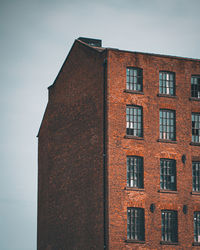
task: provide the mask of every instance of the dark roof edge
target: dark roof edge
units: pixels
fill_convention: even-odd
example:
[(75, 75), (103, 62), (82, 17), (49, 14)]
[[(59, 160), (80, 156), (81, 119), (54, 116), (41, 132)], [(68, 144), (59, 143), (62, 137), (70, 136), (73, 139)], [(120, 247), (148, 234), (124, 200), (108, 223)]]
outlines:
[(111, 50), (113, 51), (126, 53), (141, 54), (160, 57), (165, 57), (174, 59), (185, 60), (196, 61), (200, 62), (200, 59), (194, 58), (185, 57), (177, 56), (169, 55), (161, 54), (151, 53), (145, 52), (131, 51), (127, 50), (123, 50), (112, 48), (108, 48), (106, 49)]

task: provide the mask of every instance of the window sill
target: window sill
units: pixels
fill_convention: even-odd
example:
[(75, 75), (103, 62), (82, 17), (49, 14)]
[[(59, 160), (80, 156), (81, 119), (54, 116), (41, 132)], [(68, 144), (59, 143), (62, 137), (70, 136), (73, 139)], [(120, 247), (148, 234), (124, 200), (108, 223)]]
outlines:
[(134, 243), (145, 244), (145, 241), (135, 240), (125, 240), (126, 243)]
[(177, 144), (177, 141), (173, 140), (175, 141), (172, 140), (160, 139), (156, 140), (159, 142), (168, 143)]
[(194, 195), (200, 196), (200, 191), (192, 191), (191, 194)]
[(127, 139), (133, 139), (140, 140), (144, 140), (144, 138), (143, 137), (139, 137), (131, 135), (125, 135), (124, 138)]
[(172, 242), (164, 241), (160, 241), (160, 244), (163, 245), (178, 245), (180, 243), (176, 242)]
[(199, 101), (200, 103), (200, 98), (194, 97), (190, 97), (189, 100), (192, 101)]
[(174, 194), (178, 194), (178, 191), (176, 190), (161, 190), (161, 189), (157, 191), (160, 193), (167, 193)]
[(200, 246), (200, 242), (193, 242), (192, 245), (195, 246)]
[(125, 187), (124, 189), (128, 191), (139, 191), (143, 192), (146, 190), (143, 188), (129, 187)]
[(170, 98), (177, 99), (177, 96), (175, 96), (167, 94), (157, 94), (158, 97), (165, 97)]
[(200, 142), (191, 142), (190, 145), (195, 146), (200, 146)]
[(143, 91), (131, 90), (125, 89), (124, 91), (125, 93), (138, 94), (144, 95), (144, 92)]

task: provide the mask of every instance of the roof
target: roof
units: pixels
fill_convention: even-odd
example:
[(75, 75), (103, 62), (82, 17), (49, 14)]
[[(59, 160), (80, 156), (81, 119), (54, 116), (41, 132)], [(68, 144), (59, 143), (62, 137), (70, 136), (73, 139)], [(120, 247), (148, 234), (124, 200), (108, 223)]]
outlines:
[(200, 59), (186, 57), (176, 56), (170, 55), (160, 54), (145, 52), (132, 51), (128, 50), (123, 50), (115, 48), (107, 47), (97, 47), (90, 45), (89, 44), (78, 39), (75, 40), (90, 48), (95, 50), (99, 52), (102, 52), (106, 50), (111, 50), (122, 53), (127, 53), (140, 54), (152, 56), (169, 58), (181, 60), (187, 60), (200, 62)]

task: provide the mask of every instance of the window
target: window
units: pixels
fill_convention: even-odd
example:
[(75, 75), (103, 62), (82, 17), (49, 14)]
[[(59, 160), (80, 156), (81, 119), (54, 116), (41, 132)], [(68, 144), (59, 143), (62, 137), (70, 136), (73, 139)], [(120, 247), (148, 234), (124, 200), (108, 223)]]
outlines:
[(200, 76), (192, 76), (191, 79), (191, 97), (200, 98)]
[(144, 241), (145, 237), (144, 222), (144, 209), (140, 208), (128, 208), (127, 211), (127, 239), (129, 240), (133, 240)]
[(200, 114), (198, 113), (192, 113), (192, 142), (195, 142), (200, 143)]
[(142, 157), (132, 156), (128, 156), (127, 159), (127, 186), (130, 187), (143, 188), (143, 159)]
[(171, 72), (160, 72), (159, 75), (159, 92), (160, 94), (164, 94), (174, 96), (175, 94), (175, 74)]
[(161, 159), (160, 162), (160, 188), (164, 190), (176, 190), (176, 162), (175, 160), (165, 159)]
[(194, 212), (194, 242), (200, 242), (200, 212)]
[(126, 131), (127, 135), (131, 135), (139, 137), (142, 137), (143, 135), (142, 118), (142, 107), (136, 106), (127, 106), (126, 109)]
[(162, 241), (169, 242), (177, 242), (178, 240), (178, 230), (177, 215), (177, 211), (163, 210), (162, 209), (161, 216), (162, 214), (161, 220), (162, 218)]
[(195, 191), (199, 192), (200, 190), (200, 162), (192, 162), (192, 175), (193, 183), (192, 190)]
[(162, 109), (160, 111), (160, 139), (173, 140), (175, 140), (175, 111), (170, 110), (166, 110)]
[(126, 70), (126, 89), (129, 90), (138, 91), (142, 91), (143, 72), (142, 69), (130, 67), (129, 66)]

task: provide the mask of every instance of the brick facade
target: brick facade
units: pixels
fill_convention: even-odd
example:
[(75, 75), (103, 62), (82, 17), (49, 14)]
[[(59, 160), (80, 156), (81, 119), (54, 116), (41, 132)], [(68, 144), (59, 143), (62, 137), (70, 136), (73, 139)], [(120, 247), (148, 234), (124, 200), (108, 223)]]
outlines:
[[(109, 249), (192, 249), (199, 248), (192, 245), (194, 241), (193, 216), (194, 211), (200, 211), (200, 193), (192, 191), (192, 161), (200, 161), (200, 144), (191, 144), (192, 135), (191, 120), (191, 112), (200, 112), (200, 99), (191, 97), (191, 75), (200, 75), (200, 60), (125, 51), (93, 47), (81, 41), (76, 40), (54, 83), (49, 89), (49, 101), (38, 136), (39, 140), (38, 203), (38, 249), (63, 249), (104, 249), (104, 245)], [(145, 240), (141, 242), (135, 241), (127, 241), (127, 207), (144, 208), (145, 232)], [(173, 245), (161, 242), (161, 210), (177, 210), (178, 222), (178, 241)], [(127, 156), (143, 156), (144, 188), (127, 188)], [(136, 105), (142, 107), (143, 133), (141, 138), (126, 135), (126, 105)], [(175, 110), (176, 136), (175, 141), (159, 140), (159, 109)], [(160, 159), (172, 159), (176, 161), (176, 191), (160, 190)], [(143, 72), (143, 91), (126, 91), (126, 67), (142, 68)], [(174, 72), (175, 76), (175, 96), (163, 95), (159, 94), (159, 71)], [(155, 209), (152, 213), (149, 207), (154, 204)], [(183, 212), (183, 205), (187, 205), (187, 212)], [(183, 155), (187, 156), (184, 164), (182, 160)]]

